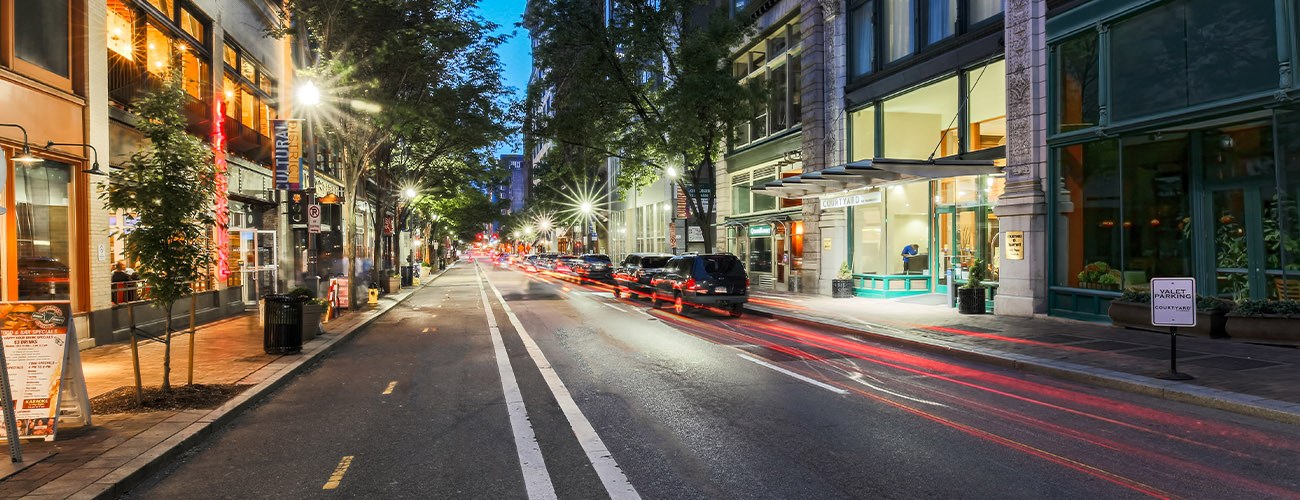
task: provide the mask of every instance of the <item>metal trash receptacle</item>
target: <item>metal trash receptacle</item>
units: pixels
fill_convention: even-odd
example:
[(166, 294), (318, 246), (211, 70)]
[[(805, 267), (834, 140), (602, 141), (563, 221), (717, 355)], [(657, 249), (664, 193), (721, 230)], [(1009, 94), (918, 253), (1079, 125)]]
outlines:
[(302, 347), (303, 327), (303, 313), (302, 309), (304, 302), (300, 297), (278, 294), (264, 296), (263, 300), (265, 304), (263, 325), (264, 333), (264, 351), (268, 354), (284, 354), (300, 352)]

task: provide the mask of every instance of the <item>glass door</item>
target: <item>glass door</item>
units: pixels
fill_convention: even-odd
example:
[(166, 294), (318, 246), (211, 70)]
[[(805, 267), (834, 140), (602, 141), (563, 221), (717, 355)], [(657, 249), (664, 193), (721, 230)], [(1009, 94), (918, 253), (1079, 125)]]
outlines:
[(1265, 246), (1266, 232), (1265, 213), (1271, 213), (1276, 209), (1275, 190), (1274, 186), (1251, 186), (1217, 190), (1210, 193), (1210, 222), (1213, 228), (1213, 253), (1214, 275), (1212, 294), (1229, 299), (1260, 298), (1275, 295), (1275, 291), (1268, 286), (1270, 276), (1281, 276), (1283, 272), (1276, 258), (1266, 258)]
[(242, 257), (240, 272), (243, 284), (243, 301), (247, 304), (255, 304), (264, 295), (278, 293), (276, 253), (277, 240), (275, 230), (249, 230), (239, 231), (238, 240), (239, 252)]

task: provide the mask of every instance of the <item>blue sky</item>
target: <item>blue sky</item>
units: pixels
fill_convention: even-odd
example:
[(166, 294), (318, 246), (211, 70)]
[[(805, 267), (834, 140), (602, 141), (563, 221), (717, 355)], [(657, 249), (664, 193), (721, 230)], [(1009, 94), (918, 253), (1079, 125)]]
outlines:
[[(514, 37), (497, 49), (504, 69), (503, 79), (506, 85), (514, 88), (518, 98), (523, 99), (531, 70), (531, 49), (526, 30), (514, 26), (520, 22), (527, 0), (481, 0), (479, 7), (481, 14), (488, 20), (500, 25), (499, 33), (514, 33)], [(498, 147), (497, 154), (520, 153), (521, 141), (517, 136), (511, 143), (504, 144)]]

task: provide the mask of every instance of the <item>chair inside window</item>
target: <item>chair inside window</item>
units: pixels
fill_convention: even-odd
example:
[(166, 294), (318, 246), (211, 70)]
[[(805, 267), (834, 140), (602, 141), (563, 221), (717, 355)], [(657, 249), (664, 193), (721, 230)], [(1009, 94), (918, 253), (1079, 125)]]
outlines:
[(1278, 300), (1287, 300), (1300, 301), (1300, 278), (1287, 279), (1283, 277), (1275, 277), (1274, 280)]
[(1149, 281), (1145, 271), (1139, 270), (1130, 270), (1122, 272), (1123, 284), (1124, 289), (1143, 290), (1149, 290)]

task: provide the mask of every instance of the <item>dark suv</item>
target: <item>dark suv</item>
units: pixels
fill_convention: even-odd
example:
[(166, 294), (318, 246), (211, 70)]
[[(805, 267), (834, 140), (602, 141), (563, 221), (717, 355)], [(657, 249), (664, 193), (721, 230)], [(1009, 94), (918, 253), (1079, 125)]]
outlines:
[(650, 280), (661, 273), (666, 271), (666, 264), (673, 256), (669, 254), (651, 253), (633, 253), (625, 257), (618, 269), (614, 271), (613, 276), (616, 285), (613, 291), (613, 295), (617, 298), (625, 294), (630, 296), (634, 293), (649, 294), (654, 290)]
[(578, 257), (574, 270), (575, 270), (579, 278), (587, 280), (606, 282), (611, 279), (612, 265), (612, 261), (607, 255), (599, 254), (584, 254)]
[(685, 315), (688, 307), (715, 307), (724, 309), (733, 317), (741, 316), (746, 301), (749, 280), (740, 260), (732, 254), (680, 255), (670, 259), (666, 265), (667, 270), (651, 280), (653, 287), (652, 301), (657, 308), (662, 301), (671, 301), (675, 312)]

